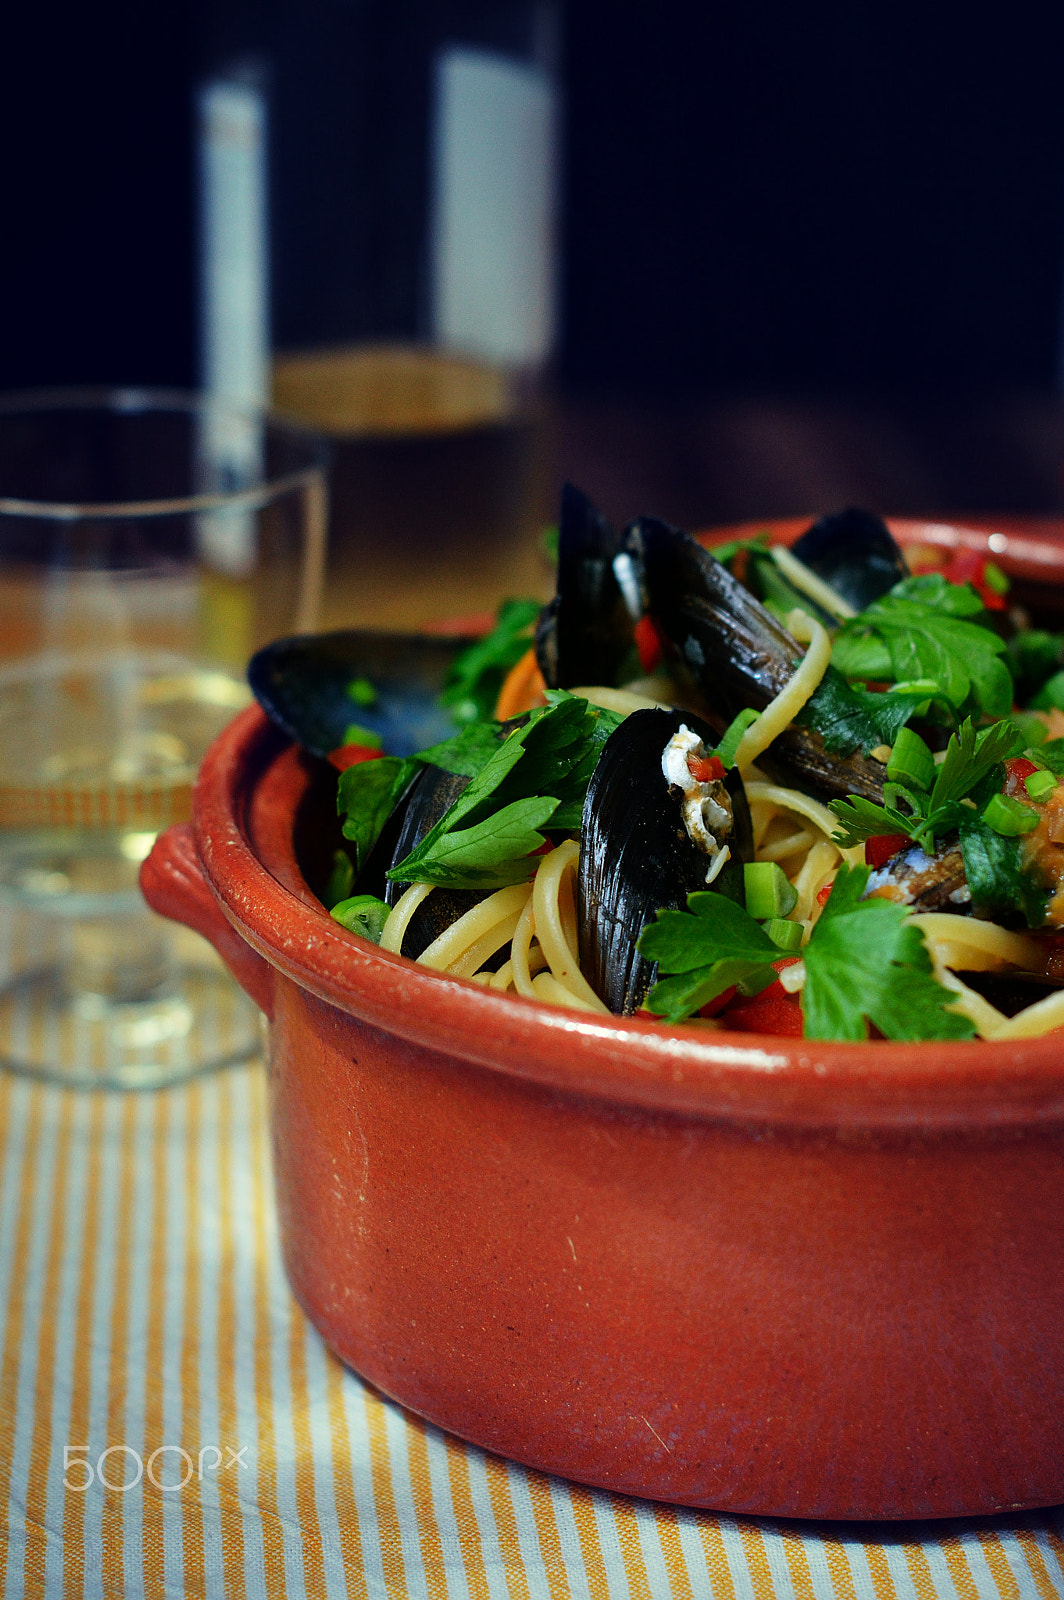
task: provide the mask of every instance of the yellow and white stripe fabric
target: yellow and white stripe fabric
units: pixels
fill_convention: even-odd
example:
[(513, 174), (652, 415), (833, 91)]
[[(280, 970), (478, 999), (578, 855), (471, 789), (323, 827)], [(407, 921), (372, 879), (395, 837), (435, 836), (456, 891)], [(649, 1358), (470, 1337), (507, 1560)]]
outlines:
[(332, 1358), (291, 1298), (281, 1268), (272, 1206), (263, 1068), (252, 1064), (151, 1094), (64, 1090), (0, 1074), (0, 1486), (7, 1509), (0, 1569), (4, 1595), (322, 1597), (332, 1600), (546, 1600), (550, 1597), (722, 1600), (1001, 1600), (1064, 1596), (1064, 1511), (906, 1526), (788, 1524), (687, 1511), (595, 1492), (507, 1464), (447, 1437), (380, 1397)]

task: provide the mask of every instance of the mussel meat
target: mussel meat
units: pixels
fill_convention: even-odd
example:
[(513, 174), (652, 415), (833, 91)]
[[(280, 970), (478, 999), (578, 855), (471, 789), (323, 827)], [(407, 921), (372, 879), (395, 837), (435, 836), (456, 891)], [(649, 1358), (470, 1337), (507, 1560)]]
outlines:
[[(583, 812), (577, 895), (580, 967), (595, 991), (612, 1011), (627, 1014), (639, 1008), (654, 980), (657, 968), (635, 948), (640, 933), (660, 908), (683, 908), (688, 893), (709, 887), (742, 903), (744, 863), (753, 859), (753, 834), (744, 790), (737, 770), (732, 769), (724, 779), (687, 787), (703, 791), (685, 800), (681, 784), (670, 783), (662, 764), (667, 747), (683, 763), (685, 747), (713, 746), (713, 729), (689, 712), (643, 709), (630, 715), (607, 740), (590, 782)], [(684, 806), (696, 814), (690, 830), (684, 820)], [(699, 828), (712, 839), (694, 842)], [(670, 758), (670, 771), (676, 776), (679, 764)], [(686, 727), (691, 738), (677, 737)]]
[(883, 866), (871, 873), (866, 890), (866, 896), (877, 896), (908, 905), (914, 911), (971, 914), (972, 896), (967, 882), (962, 852), (956, 839), (941, 843), (934, 856), (928, 856), (919, 845), (911, 844), (901, 849)]

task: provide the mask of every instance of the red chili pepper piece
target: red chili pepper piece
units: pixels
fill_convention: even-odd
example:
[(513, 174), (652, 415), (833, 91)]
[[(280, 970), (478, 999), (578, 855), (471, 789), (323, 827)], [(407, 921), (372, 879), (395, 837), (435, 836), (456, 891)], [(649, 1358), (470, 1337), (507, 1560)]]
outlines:
[(1026, 758), (1016, 757), (1005, 760), (1006, 776), (1003, 791), (1008, 797), (1026, 801), (1030, 799), (1024, 780), (1038, 769), (1035, 763)]
[(900, 834), (891, 834), (872, 837), (866, 840), (864, 852), (866, 864), (875, 870), (885, 865), (891, 858), (909, 842), (907, 836)]
[(688, 756), (687, 761), (688, 770), (693, 778), (700, 783), (723, 780), (726, 774), (726, 769), (718, 756), (700, 757), (692, 754)]
[(777, 980), (756, 996), (742, 999), (728, 1008), (721, 1019), (725, 1027), (734, 1031), (770, 1034), (781, 1036), (802, 1037), (803, 1017), (797, 996), (789, 994)]
[(385, 753), (380, 749), (357, 744), (349, 744), (338, 748), (329, 753), (328, 760), (335, 768), (341, 772), (358, 763), (380, 758)]
[(654, 622), (649, 616), (644, 615), (634, 626), (634, 638), (642, 668), (645, 673), (653, 673), (660, 663), (663, 652), (661, 638)]
[(986, 557), (974, 550), (958, 549), (943, 570), (943, 574), (949, 582), (957, 584), (970, 584), (976, 591), (986, 608), (990, 610), (1005, 610), (1006, 598), (995, 591), (986, 581), (985, 573), (987, 564)]

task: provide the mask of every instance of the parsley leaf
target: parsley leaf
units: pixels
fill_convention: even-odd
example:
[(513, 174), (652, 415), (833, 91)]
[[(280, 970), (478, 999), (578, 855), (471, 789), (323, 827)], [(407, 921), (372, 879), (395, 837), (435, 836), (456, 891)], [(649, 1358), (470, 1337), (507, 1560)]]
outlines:
[(930, 798), (931, 813), (949, 806), (969, 795), (1006, 759), (1019, 753), (1026, 743), (1023, 736), (1007, 718), (977, 733), (969, 718), (950, 739), (943, 761), (939, 767)]
[(1064, 738), (1048, 739), (1039, 745), (1034, 753), (1039, 763), (1059, 777), (1064, 777)]
[(917, 787), (891, 783), (885, 784), (883, 805), (856, 796), (830, 802), (830, 807), (843, 825), (832, 838), (844, 849), (876, 836), (894, 833), (905, 834), (930, 854), (934, 854), (936, 836), (954, 830), (973, 812), (963, 801), (975, 799), (977, 806), (1000, 786), (1000, 763), (1024, 749), (1025, 735), (1007, 718), (977, 732), (969, 717), (951, 737), (930, 793)]
[(842, 825), (831, 837), (843, 849), (850, 848), (871, 838), (894, 834), (902, 834), (911, 838), (924, 827), (926, 819), (921, 815), (901, 812), (894, 807), (854, 795), (845, 800), (832, 801), (829, 806), (839, 818)]
[(981, 913), (997, 914), (1020, 911), (1030, 929), (1044, 926), (1048, 891), (1040, 887), (1024, 869), (1021, 838), (1000, 835), (976, 812), (969, 812), (959, 823), (959, 838), (967, 884), (971, 892), (973, 906)]
[[(882, 899), (861, 900), (869, 877), (869, 868), (841, 866), (823, 912), (802, 951), (807, 974), (802, 996), (805, 1037), (859, 1041), (867, 1036), (869, 1022), (892, 1040), (970, 1038), (975, 1030), (967, 1018), (948, 1009), (954, 996), (934, 979), (931, 961), (918, 926), (910, 921), (908, 907)], [(646, 1002), (647, 1009), (671, 1022), (680, 1022), (725, 989), (751, 977), (779, 954), (763, 928), (742, 909), (713, 891), (701, 891), (688, 896), (688, 911), (661, 911), (639, 938), (639, 950), (669, 975), (655, 983)]]
[(346, 816), (342, 828), (344, 837), (354, 842), (358, 871), (362, 870), (370, 852), (393, 809), (422, 765), (416, 757), (385, 757), (356, 764), (341, 773), (338, 787), (337, 808), (339, 813)]
[(579, 827), (584, 797), (601, 748), (595, 737), (600, 721), (585, 700), (567, 694), (550, 707), (535, 710), (492, 753), (447, 812), (408, 855), (387, 874), (393, 882), (419, 881), (473, 888), (501, 886), (530, 877), (534, 869), (533, 853), (545, 842), (540, 830), (549, 822), (553, 830), (570, 831)]
[(733, 985), (757, 973), (781, 953), (762, 927), (740, 906), (713, 891), (696, 891), (687, 896), (688, 911), (660, 910), (656, 921), (645, 926), (637, 944), (641, 953), (673, 976), (657, 981), (646, 1001), (647, 1009), (671, 1022), (681, 1021)]
[(456, 722), (460, 725), (491, 717), (504, 677), (529, 649), (535, 623), (541, 609), (541, 602), (533, 599), (505, 599), (500, 606), (492, 630), (456, 658), (449, 671), (440, 699), (442, 705), (449, 708)]
[(499, 724), (490, 720), (468, 723), (455, 737), (416, 753), (416, 759), (421, 763), (434, 765), (451, 774), (473, 777), (479, 772), (499, 746)]
[(1005, 716), (1012, 704), (1012, 678), (1003, 658), (1005, 643), (994, 631), (969, 619), (982, 612), (982, 601), (968, 585), (952, 585), (940, 574), (930, 574), (904, 579), (857, 616), (841, 625), (833, 637), (832, 662), (847, 678), (880, 678), (895, 682), (932, 678), (953, 708), (994, 717)]
[(1034, 694), (1064, 666), (1064, 636), (1039, 629), (1020, 629), (1007, 643), (1007, 653), (1016, 688), (1016, 697), (1019, 704), (1027, 705)]
[(532, 875), (536, 861), (533, 854), (545, 841), (541, 830), (557, 812), (557, 802), (549, 796), (514, 801), (480, 822), (464, 829), (446, 827), (427, 849), (420, 844), (398, 867), (388, 872), (387, 878), (400, 882), (417, 881), (468, 889), (493, 889), (524, 881)]
[(859, 899), (867, 883), (869, 868), (841, 866), (832, 891), (805, 949), (806, 981), (801, 998), (806, 1038), (858, 1041), (867, 1037), (869, 1021), (891, 1040), (955, 1039), (972, 1037), (975, 1031), (970, 1019), (947, 1008), (954, 996), (934, 979), (931, 960), (918, 927), (909, 921), (908, 907), (881, 898)]
[[(859, 684), (850, 684), (836, 667), (830, 665), (813, 695), (796, 718), (798, 723), (813, 727), (822, 737), (829, 752), (847, 755), (859, 747), (865, 754), (881, 744), (893, 744), (901, 728), (916, 714), (923, 714), (930, 700), (945, 700), (931, 680), (879, 692), (867, 690)], [(953, 715), (950, 702), (944, 701), (950, 721)]]

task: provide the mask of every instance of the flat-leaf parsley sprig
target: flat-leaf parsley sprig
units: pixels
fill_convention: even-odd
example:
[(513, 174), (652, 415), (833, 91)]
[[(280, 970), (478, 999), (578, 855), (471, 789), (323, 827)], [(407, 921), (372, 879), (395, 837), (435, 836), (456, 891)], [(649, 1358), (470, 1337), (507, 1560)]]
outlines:
[[(951, 737), (942, 763), (935, 768), (931, 784), (922, 783), (914, 773), (906, 773), (906, 781), (887, 781), (882, 804), (857, 796), (829, 803), (842, 825), (833, 838), (842, 849), (875, 837), (898, 834), (908, 836), (929, 855), (934, 854), (936, 838), (959, 828), (990, 796), (982, 790), (1000, 786), (1002, 762), (1022, 751), (1026, 742), (1023, 733), (1006, 718), (978, 732), (969, 717)], [(922, 743), (910, 735), (914, 744)], [(888, 762), (888, 780), (892, 769)]]
[[(830, 895), (802, 951), (806, 977), (801, 996), (805, 1037), (827, 1040), (859, 1040), (867, 1037), (871, 1023), (887, 1038), (897, 1040), (963, 1039), (975, 1036), (971, 1020), (948, 1008), (955, 997), (936, 980), (923, 937), (905, 906), (880, 898), (860, 899), (868, 882), (869, 868), (841, 865)], [(732, 985), (756, 978), (781, 952), (766, 932), (747, 912), (719, 894), (703, 890), (688, 896), (688, 911), (663, 911), (640, 935), (639, 950), (665, 974), (650, 991), (645, 1008), (673, 1024), (682, 1021)]]
[(982, 600), (968, 584), (952, 584), (939, 573), (906, 578), (854, 618), (844, 623), (833, 636), (832, 663), (849, 679), (898, 683), (931, 679), (956, 712), (1002, 718), (1012, 706), (1013, 679), (1005, 660), (1005, 641), (991, 628), (971, 619), (985, 614)]
[(531, 711), (520, 725), (510, 729), (498, 723), (471, 724), (453, 738), (409, 758), (381, 758), (354, 766), (342, 774), (338, 802), (346, 838), (355, 841), (360, 871), (387, 819), (422, 766), (433, 765), (470, 780), (446, 813), (407, 856), (387, 874), (391, 880), (487, 890), (522, 881), (534, 874), (535, 854), (545, 842), (544, 829), (561, 834), (578, 832), (588, 783), (605, 741), (622, 718), (562, 690), (549, 694), (549, 706)]

